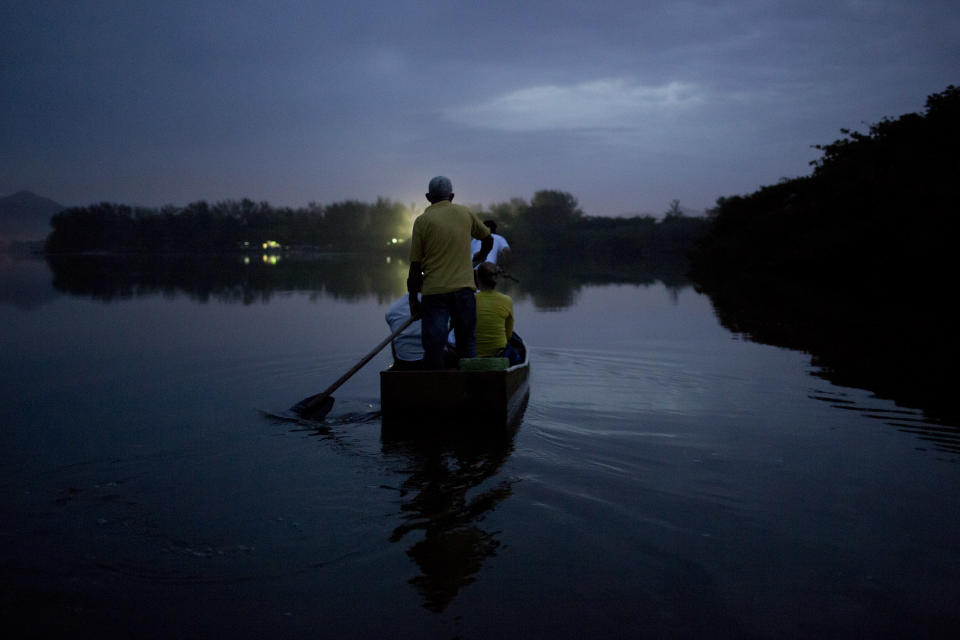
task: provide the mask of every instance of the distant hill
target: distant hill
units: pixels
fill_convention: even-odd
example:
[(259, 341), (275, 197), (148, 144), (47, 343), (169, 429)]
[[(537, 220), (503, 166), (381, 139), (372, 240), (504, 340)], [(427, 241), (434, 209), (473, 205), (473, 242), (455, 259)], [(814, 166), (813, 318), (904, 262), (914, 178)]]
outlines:
[(21, 191), (0, 199), (0, 245), (16, 241), (21, 241), (43, 240), (50, 232), (50, 218), (55, 214), (64, 209), (64, 206), (50, 199), (36, 195), (27, 191)]

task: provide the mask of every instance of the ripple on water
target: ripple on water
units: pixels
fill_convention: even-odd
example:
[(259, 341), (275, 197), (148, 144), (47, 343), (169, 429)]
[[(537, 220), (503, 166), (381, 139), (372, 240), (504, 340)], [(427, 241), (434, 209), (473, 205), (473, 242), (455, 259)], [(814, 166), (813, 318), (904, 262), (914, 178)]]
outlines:
[[(772, 474), (779, 462), (760, 447), (741, 447), (743, 407), (737, 401), (747, 385), (765, 384), (718, 365), (710, 356), (662, 348), (639, 353), (580, 349), (572, 350), (535, 350), (530, 403), (522, 426), (516, 455), (521, 458), (535, 503), (559, 514), (593, 513), (598, 518), (625, 518), (664, 530), (699, 531), (705, 527), (697, 513), (714, 510), (749, 511), (754, 497), (742, 487), (743, 472), (758, 465)], [(770, 389), (774, 392), (779, 381), (770, 381)]]
[[(638, 416), (702, 416), (706, 413), (730, 415), (738, 413), (737, 397), (742, 394), (746, 378), (740, 378), (724, 369), (711, 354), (698, 352), (689, 347), (660, 347), (638, 351), (619, 351), (576, 349), (557, 349), (533, 350), (534, 366), (532, 371), (530, 415), (564, 423), (582, 424), (585, 418), (592, 424), (606, 421), (619, 425), (625, 418), (635, 422)], [(717, 394), (722, 389), (730, 390), (725, 396)]]
[(842, 389), (825, 389), (819, 388), (811, 391), (808, 398), (829, 404), (834, 409), (855, 412), (866, 418), (879, 421), (902, 432), (912, 434), (936, 451), (952, 454), (960, 454), (960, 426), (929, 418), (919, 410), (900, 407), (883, 406), (879, 400), (868, 404), (862, 399), (857, 399)]

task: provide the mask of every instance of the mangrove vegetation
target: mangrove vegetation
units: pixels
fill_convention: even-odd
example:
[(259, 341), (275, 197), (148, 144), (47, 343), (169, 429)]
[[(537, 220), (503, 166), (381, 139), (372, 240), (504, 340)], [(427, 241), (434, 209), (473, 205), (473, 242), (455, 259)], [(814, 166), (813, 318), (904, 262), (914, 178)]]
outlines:
[(955, 248), (958, 228), (957, 207), (960, 191), (960, 88), (952, 86), (927, 98), (925, 111), (882, 120), (864, 133), (842, 129), (843, 138), (817, 147), (822, 153), (809, 176), (784, 180), (748, 195), (720, 198), (710, 215), (712, 226), (693, 254), (691, 276), (701, 290), (709, 294), (722, 324), (754, 340), (809, 351), (824, 375), (841, 385), (869, 388), (882, 395), (931, 410), (936, 415), (959, 415), (952, 399), (960, 340), (957, 331), (959, 316), (954, 300)]
[[(246, 199), (211, 203), (202, 200), (180, 208), (171, 206), (155, 209), (108, 203), (66, 209), (51, 218), (52, 233), (46, 239), (46, 253), (172, 253), (277, 250), (307, 250), (333, 252), (403, 250), (418, 211), (384, 197), (373, 203), (347, 201), (324, 205), (313, 203), (301, 208), (280, 208)], [(559, 255), (586, 260), (602, 257), (609, 264), (684, 255), (707, 228), (706, 218), (682, 215), (675, 200), (662, 220), (649, 215), (621, 218), (585, 216), (573, 194), (555, 190), (540, 190), (528, 201), (521, 197), (488, 206), (471, 206), (480, 217), (497, 221), (499, 231), (521, 253), (553, 262)]]

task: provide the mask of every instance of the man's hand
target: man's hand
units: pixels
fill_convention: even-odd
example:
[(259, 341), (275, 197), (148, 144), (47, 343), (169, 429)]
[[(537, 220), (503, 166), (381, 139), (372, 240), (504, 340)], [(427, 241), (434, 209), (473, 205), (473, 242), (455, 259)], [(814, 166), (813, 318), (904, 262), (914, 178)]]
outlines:
[(420, 301), (414, 293), (409, 296), (409, 305), (411, 317), (415, 319), (419, 318), (420, 314)]
[(475, 253), (472, 257), (472, 264), (475, 266), (482, 262), (488, 261), (492, 262), (496, 260), (496, 256), (490, 256), (488, 255), (492, 249), (493, 245), (493, 238), (491, 234), (481, 240), (481, 246), (478, 252)]

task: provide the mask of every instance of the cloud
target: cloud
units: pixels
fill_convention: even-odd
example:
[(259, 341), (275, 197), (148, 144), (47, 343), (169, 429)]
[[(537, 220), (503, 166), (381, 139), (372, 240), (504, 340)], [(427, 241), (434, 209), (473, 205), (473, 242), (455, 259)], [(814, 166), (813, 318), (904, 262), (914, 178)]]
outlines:
[(672, 81), (660, 86), (644, 86), (626, 78), (608, 78), (571, 85), (543, 85), (519, 89), (477, 105), (449, 109), (444, 114), (449, 120), (474, 127), (513, 132), (559, 130), (583, 130), (630, 129), (649, 125), (648, 119), (652, 116), (663, 116), (694, 107), (703, 101), (696, 85)]

